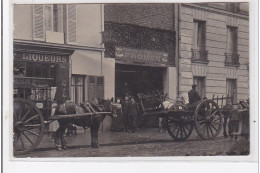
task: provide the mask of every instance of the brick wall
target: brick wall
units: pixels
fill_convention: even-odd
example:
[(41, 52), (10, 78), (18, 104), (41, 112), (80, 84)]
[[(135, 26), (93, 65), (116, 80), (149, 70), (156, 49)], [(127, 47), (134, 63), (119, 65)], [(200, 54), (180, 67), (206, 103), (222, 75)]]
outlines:
[(168, 30), (174, 30), (174, 4), (105, 4), (104, 10), (105, 16), (105, 22), (109, 22), (122, 23), (137, 25), (152, 28)]

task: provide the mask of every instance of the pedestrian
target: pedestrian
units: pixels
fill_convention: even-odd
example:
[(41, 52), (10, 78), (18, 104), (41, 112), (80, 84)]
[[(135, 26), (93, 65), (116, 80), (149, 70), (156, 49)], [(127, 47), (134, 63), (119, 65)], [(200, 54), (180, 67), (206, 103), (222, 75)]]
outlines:
[(112, 119), (112, 123), (111, 128), (112, 131), (121, 132), (125, 130), (124, 121), (123, 115), (122, 108), (121, 100), (118, 98), (115, 104), (116, 108), (116, 111), (117, 117)]
[(239, 131), (239, 122), (241, 118), (241, 115), (238, 109), (238, 105), (237, 104), (233, 104), (232, 108), (233, 108), (230, 115), (229, 120), (229, 125), (228, 123), (229, 130), (229, 134), (231, 137), (232, 139), (235, 134), (237, 135)]
[(129, 102), (129, 100), (128, 96), (125, 96), (124, 101), (122, 105), (123, 113), (123, 118), (125, 130), (125, 132), (128, 132), (129, 128), (128, 130), (128, 123), (129, 119), (128, 121), (127, 110)]
[(138, 114), (138, 106), (134, 99), (135, 98), (131, 98), (129, 103), (127, 105), (126, 110), (126, 114), (128, 118), (128, 124), (129, 122), (128, 126), (131, 133), (137, 133), (136, 130), (137, 130), (136, 123), (137, 118)]

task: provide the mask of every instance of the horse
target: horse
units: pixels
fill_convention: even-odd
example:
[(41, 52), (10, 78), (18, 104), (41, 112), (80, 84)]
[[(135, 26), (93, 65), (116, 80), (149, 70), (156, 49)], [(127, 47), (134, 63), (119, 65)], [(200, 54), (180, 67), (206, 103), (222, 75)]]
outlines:
[[(111, 115), (114, 119), (116, 116), (116, 110), (113, 104), (112, 105), (112, 100), (106, 100), (100, 99), (97, 104), (90, 103), (86, 102), (79, 105), (74, 105), (76, 104), (66, 102), (57, 106), (55, 110), (55, 115), (77, 114), (80, 114), (93, 112), (93, 108), (95, 113), (95, 114), (87, 117), (67, 118), (58, 120), (59, 124), (59, 128), (57, 130), (54, 134), (54, 140), (57, 151), (61, 151), (62, 149), (66, 150), (67, 148), (67, 143), (64, 137), (65, 130), (73, 124), (78, 126), (85, 127), (89, 127), (91, 132), (91, 144), (92, 148), (98, 148), (100, 147), (98, 143), (98, 132), (100, 125), (106, 116), (107, 115)], [(97, 112), (111, 112), (111, 114), (100, 114)]]

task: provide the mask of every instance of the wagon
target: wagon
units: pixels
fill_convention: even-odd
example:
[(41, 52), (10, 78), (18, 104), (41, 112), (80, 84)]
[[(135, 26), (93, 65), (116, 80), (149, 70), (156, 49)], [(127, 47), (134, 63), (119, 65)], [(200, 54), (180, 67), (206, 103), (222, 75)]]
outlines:
[[(32, 85), (28, 84), (20, 84), (14, 86), (13, 114), (13, 151), (14, 155), (22, 154), (26, 154), (34, 150), (38, 146), (42, 139), (45, 131), (46, 125), (56, 120), (90, 116), (94, 119), (96, 113), (93, 111), (89, 113), (79, 114), (73, 114), (59, 115), (51, 116), (52, 106), (53, 102), (50, 96), (52, 94), (50, 88), (46, 87), (36, 87)], [(32, 95), (36, 98), (31, 98), (30, 94), (27, 93), (34, 92), (37, 94)], [(108, 114), (112, 112), (98, 112), (98, 114)]]
[(203, 139), (212, 139), (216, 138), (219, 134), (222, 128), (223, 124), (223, 112), (226, 116), (231, 109), (223, 109), (224, 105), (223, 104), (224, 101), (232, 100), (232, 97), (223, 97), (225, 96), (214, 98), (214, 96), (210, 99), (205, 99), (201, 101), (195, 106), (189, 104), (185, 104), (180, 101), (173, 104), (169, 107), (165, 107), (163, 103), (165, 98), (158, 90), (148, 94), (138, 94), (139, 102), (141, 108), (146, 120), (150, 116), (157, 116), (167, 119), (165, 124), (169, 135), (176, 141), (183, 141), (187, 139), (191, 135), (194, 128), (195, 128), (198, 135)]

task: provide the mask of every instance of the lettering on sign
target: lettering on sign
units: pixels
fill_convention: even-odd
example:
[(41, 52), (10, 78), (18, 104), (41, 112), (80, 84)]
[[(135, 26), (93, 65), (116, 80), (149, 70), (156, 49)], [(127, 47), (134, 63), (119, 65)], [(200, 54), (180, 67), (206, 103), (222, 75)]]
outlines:
[(46, 79), (44, 80), (40, 79), (24, 78), (14, 78), (14, 85), (24, 84), (25, 85), (31, 85), (37, 87), (35, 86), (44, 85), (51, 85), (49, 84), (53, 81), (50, 80), (46, 80)]
[(143, 62), (159, 64), (168, 64), (169, 62), (169, 57), (168, 53), (163, 52), (159, 51), (143, 50), (134, 49), (130, 48), (119, 47), (115, 47), (115, 57), (116, 59), (129, 61), (130, 60), (134, 62)]
[(41, 54), (27, 53), (23, 53), (21, 54), (18, 53), (14, 54), (14, 55), (16, 59), (21, 59), (27, 61), (37, 62), (41, 62), (58, 63), (68, 63), (68, 57), (64, 56), (55, 55)]

